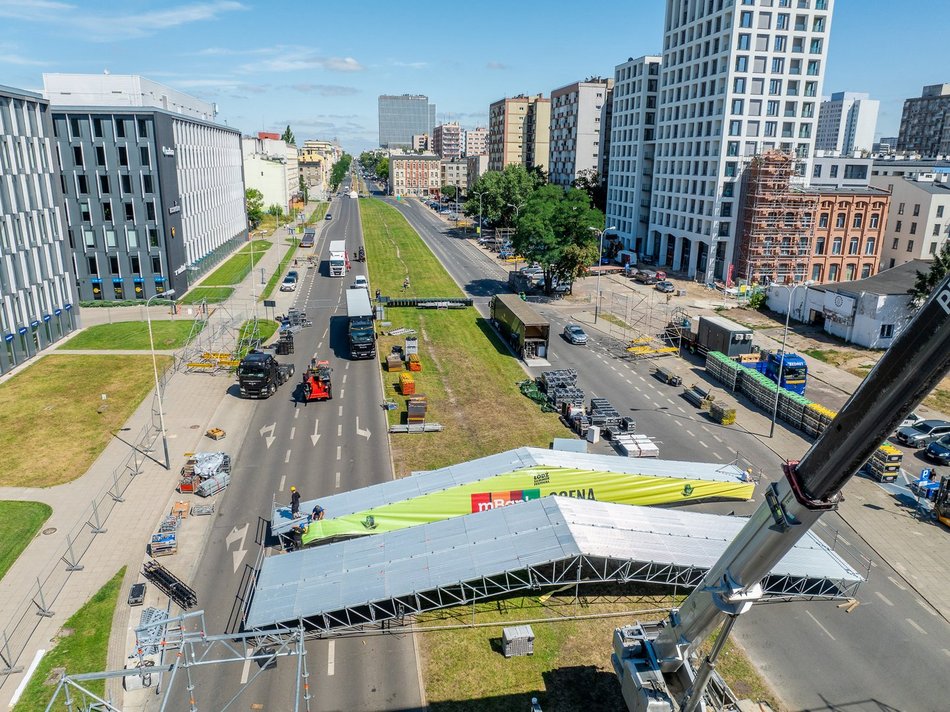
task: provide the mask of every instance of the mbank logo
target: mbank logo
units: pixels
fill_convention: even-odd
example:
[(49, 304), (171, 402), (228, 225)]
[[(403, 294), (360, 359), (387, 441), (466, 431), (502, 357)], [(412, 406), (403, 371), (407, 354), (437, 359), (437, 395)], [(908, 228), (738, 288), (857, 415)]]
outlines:
[(474, 513), (511, 505), (531, 500), (539, 499), (541, 495), (540, 489), (525, 489), (500, 492), (492, 492), (472, 493), (471, 498), (471, 511)]

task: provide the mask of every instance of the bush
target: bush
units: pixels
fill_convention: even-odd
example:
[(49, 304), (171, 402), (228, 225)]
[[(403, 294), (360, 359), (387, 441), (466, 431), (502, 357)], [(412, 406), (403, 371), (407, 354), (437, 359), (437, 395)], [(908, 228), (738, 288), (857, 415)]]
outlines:
[(760, 310), (765, 306), (766, 296), (764, 292), (760, 291), (756, 291), (749, 297), (748, 304), (749, 308), (756, 310)]
[[(78, 305), (82, 308), (101, 308), (124, 307), (145, 306), (145, 300), (128, 300), (114, 301), (93, 300), (89, 301), (80, 301)], [(152, 299), (151, 305), (160, 306), (172, 306), (176, 303), (174, 299)]]

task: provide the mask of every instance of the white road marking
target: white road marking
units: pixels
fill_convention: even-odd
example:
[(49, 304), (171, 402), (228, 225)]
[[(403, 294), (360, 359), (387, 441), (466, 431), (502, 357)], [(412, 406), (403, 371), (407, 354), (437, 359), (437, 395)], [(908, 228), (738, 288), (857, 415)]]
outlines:
[(338, 424), (337, 435), (337, 437), (341, 437), (342, 435), (342, 424)]
[(933, 608), (920, 598), (915, 598), (916, 602), (928, 613), (933, 616), (938, 616), (938, 614)]
[(715, 440), (716, 440), (721, 443), (725, 442), (719, 437), (720, 436), (714, 434), (713, 436)]
[(338, 488), (340, 487), (341, 476), (341, 472), (336, 472), (335, 475), (335, 487)]
[(343, 376), (342, 383), (344, 384), (346, 383), (347, 375), (348, 374), (344, 374)]
[(642, 392), (640, 388), (636, 386), (634, 386), (634, 389), (638, 392)]
[(246, 684), (249, 677), (251, 661), (251, 659), (246, 657), (243, 665), (240, 683), (242, 685)]
[(328, 333), (328, 327), (327, 327), (324, 332), (321, 338), (326, 338), (326, 337)]
[(342, 450), (341, 446), (337, 446), (336, 453), (336, 458), (338, 461), (341, 460), (342, 456)]
[(332, 676), (334, 675), (335, 659), (335, 641), (331, 639), (328, 643), (328, 652), (327, 675)]
[(286, 481), (286, 475), (282, 475), (280, 482), (278, 491), (282, 492), (284, 489)]
[(909, 618), (905, 618), (906, 622), (914, 628), (920, 633), (926, 635), (927, 631), (913, 620)]
[(338, 396), (342, 399), (344, 396), (345, 389), (343, 389), (341, 388), (340, 392), (340, 396)]
[(343, 407), (342, 405), (338, 407), (338, 416), (341, 417), (342, 417), (343, 411)]
[(723, 459), (722, 455), (720, 455), (720, 453), (714, 450), (713, 455), (716, 459), (721, 460)]
[(888, 576), (887, 579), (896, 587), (901, 590), (905, 591), (908, 589), (896, 579), (892, 576)]
[(295, 419), (299, 417), (300, 411), (299, 409), (294, 411), (294, 417)]
[(293, 440), (295, 435), (295, 431), (297, 429), (294, 427), (292, 427), (290, 432), (289, 439)]
[(672, 405), (675, 405), (674, 401), (672, 399), (668, 398), (666, 398), (667, 402), (668, 402)]
[(700, 445), (707, 449), (708, 449), (709, 446), (704, 442), (702, 441), (698, 441)]
[[(318, 344), (318, 350), (321, 349), (322, 349), (323, 343), (322, 339)], [(317, 353), (315, 353), (314, 356), (314, 358), (318, 358)]]
[(289, 463), (291, 456), (291, 451), (289, 448), (286, 452), (285, 457), (285, 463)]
[(879, 592), (875, 592), (875, 595), (882, 601), (887, 605), (893, 607), (894, 605), (888, 598), (881, 593)]
[(627, 379), (624, 380), (629, 384), (632, 385), (632, 383), (628, 377)]
[(683, 413), (687, 412), (685, 410), (685, 409), (679, 406), (676, 406), (679, 411)]
[(833, 635), (807, 610), (805, 612), (816, 624), (825, 634), (827, 634), (829, 638), (834, 641), (835, 639)]
[(847, 546), (851, 546), (851, 544), (848, 540), (841, 536), (840, 535), (837, 539)]

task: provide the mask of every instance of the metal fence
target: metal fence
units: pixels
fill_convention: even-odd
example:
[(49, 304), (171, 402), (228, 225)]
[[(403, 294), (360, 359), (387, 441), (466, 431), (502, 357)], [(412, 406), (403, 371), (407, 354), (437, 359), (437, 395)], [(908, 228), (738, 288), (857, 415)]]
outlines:
[[(135, 477), (143, 472), (143, 466), (161, 436), (157, 391), (153, 396), (150, 419), (133, 438), (123, 439), (131, 447), (128, 455), (113, 470), (111, 475), (86, 507), (80, 519), (66, 537), (66, 544), (57, 557), (47, 562), (30, 584), (30, 590), (0, 633), (0, 688), (9, 679), (9, 675), (23, 670), (17, 663), (43, 619), (54, 615), (54, 605), (70, 580), (73, 573), (83, 569), (82, 560), (99, 534), (105, 533), (107, 520), (117, 504), (124, 502), (125, 493)], [(159, 387), (163, 392), (168, 381), (176, 371), (172, 365), (160, 376)]]

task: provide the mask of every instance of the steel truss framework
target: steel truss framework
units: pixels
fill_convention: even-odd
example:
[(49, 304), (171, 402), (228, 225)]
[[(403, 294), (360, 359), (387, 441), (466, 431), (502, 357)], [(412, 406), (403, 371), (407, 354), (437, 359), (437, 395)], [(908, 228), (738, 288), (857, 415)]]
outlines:
[[(288, 626), (302, 625), (312, 634), (319, 636), (332, 635), (366, 626), (402, 624), (406, 616), (473, 603), (526, 591), (537, 591), (548, 588), (601, 583), (648, 583), (693, 588), (701, 582), (706, 572), (704, 567), (624, 560), (586, 555), (578, 556), (491, 576), (483, 576), (394, 597), (328, 611), (296, 621), (287, 621)], [(853, 598), (861, 581), (803, 577), (788, 575), (771, 575), (763, 581), (765, 596), (770, 600), (823, 599), (828, 600)]]

